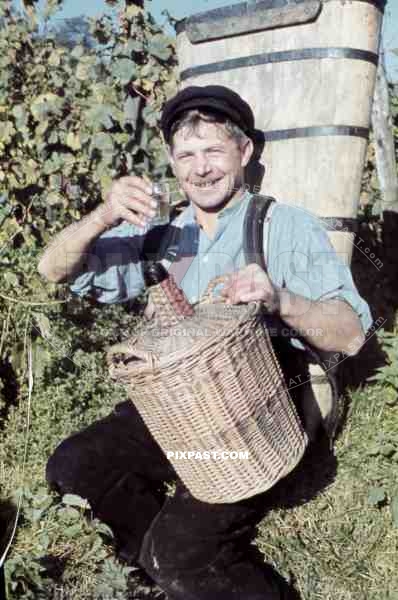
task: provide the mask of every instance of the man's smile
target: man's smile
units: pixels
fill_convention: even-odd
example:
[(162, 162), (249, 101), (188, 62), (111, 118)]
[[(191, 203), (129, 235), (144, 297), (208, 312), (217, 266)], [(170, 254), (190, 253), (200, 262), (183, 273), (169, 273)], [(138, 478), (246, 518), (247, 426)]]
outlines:
[(223, 178), (223, 176), (216, 179), (204, 181), (194, 181), (190, 182), (191, 185), (197, 188), (205, 188), (203, 189), (216, 187), (216, 186)]

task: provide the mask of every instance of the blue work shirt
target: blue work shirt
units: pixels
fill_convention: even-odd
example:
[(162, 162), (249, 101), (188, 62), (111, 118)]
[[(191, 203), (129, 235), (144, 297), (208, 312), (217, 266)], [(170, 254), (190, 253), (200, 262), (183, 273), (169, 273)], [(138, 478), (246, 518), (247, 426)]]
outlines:
[[(365, 332), (369, 329), (372, 319), (368, 305), (360, 296), (353, 281), (350, 270), (334, 250), (321, 221), (303, 209), (278, 202), (273, 205), (269, 222), (264, 228), (264, 248), (269, 276), (274, 285), (315, 301), (339, 298), (349, 303), (359, 316)], [(240, 200), (219, 212), (215, 237), (211, 240), (196, 222), (194, 209), (191, 204), (172, 223), (182, 228), (179, 252), (184, 256), (177, 280), (191, 303), (198, 301), (212, 278), (242, 269), (245, 265), (242, 243), (244, 217), (251, 195), (247, 192)], [(136, 297), (145, 288), (140, 258), (145, 233), (149, 231), (124, 222), (102, 234), (91, 246), (87, 260), (87, 270), (78, 276), (71, 285), (71, 290), (81, 296), (90, 295), (103, 303), (120, 303)]]

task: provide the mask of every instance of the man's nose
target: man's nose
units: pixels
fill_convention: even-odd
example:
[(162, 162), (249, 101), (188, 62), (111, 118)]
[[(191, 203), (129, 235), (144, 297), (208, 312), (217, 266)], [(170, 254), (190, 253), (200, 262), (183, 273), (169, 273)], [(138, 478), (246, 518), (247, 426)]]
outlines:
[(195, 157), (195, 170), (197, 174), (203, 176), (207, 174), (207, 173), (211, 171), (211, 166), (208, 159), (207, 155), (204, 153), (198, 153)]

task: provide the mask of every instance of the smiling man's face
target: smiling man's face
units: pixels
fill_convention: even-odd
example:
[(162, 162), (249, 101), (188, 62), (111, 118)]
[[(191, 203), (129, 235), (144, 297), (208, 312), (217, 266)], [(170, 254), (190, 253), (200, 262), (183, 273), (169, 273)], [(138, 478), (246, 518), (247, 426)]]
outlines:
[(201, 121), (194, 132), (191, 128), (183, 127), (176, 132), (174, 136), (170, 157), (173, 170), (181, 188), (189, 200), (199, 209), (205, 212), (216, 212), (228, 204), (243, 189), (244, 181), (244, 169), (250, 159), (253, 149), (251, 140), (247, 139), (239, 144), (234, 138), (229, 135), (222, 124)]

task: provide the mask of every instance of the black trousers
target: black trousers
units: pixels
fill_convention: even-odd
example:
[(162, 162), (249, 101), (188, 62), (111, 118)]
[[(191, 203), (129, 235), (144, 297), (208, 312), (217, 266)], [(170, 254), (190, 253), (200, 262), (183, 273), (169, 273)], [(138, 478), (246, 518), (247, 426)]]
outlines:
[(6, 594), (5, 583), (3, 566), (1, 566), (0, 569), (0, 600), (6, 600)]
[(46, 474), (49, 484), (63, 494), (74, 493), (88, 499), (95, 515), (112, 528), (118, 545), (119, 556), (130, 562), (138, 562), (158, 585), (174, 600), (278, 600), (289, 597), (281, 592), (282, 579), (257, 556), (252, 543), (256, 526), (265, 513), (264, 494), (232, 504), (209, 504), (195, 499), (178, 479), (175, 495), (171, 497), (166, 495), (165, 483), (177, 479), (173, 468), (148, 430), (132, 403), (124, 401), (109, 416), (94, 423), (81, 432), (73, 435), (60, 444), (48, 461)]

